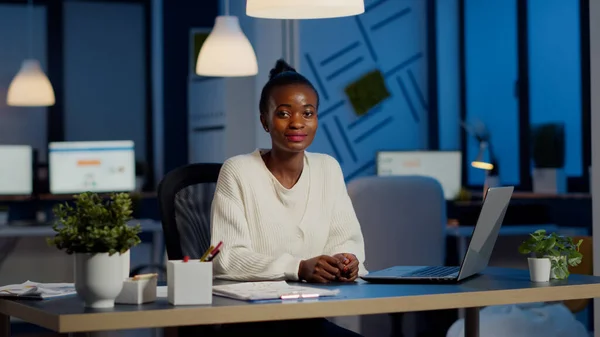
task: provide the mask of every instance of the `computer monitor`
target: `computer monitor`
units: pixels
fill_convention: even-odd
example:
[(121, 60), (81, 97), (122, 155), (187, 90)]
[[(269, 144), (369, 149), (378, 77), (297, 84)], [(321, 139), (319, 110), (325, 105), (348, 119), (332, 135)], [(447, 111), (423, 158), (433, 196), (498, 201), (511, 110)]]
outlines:
[(89, 141), (87, 142), (54, 142), (49, 144), (49, 177), (50, 193), (55, 194), (91, 192), (127, 192), (135, 190), (135, 154), (133, 141)]
[(0, 145), (0, 195), (28, 195), (32, 194), (33, 188), (33, 151), (31, 146), (21, 145)]
[(450, 200), (454, 199), (459, 193), (461, 188), (462, 170), (462, 154), (458, 151), (380, 151), (377, 155), (376, 165), (377, 167), (377, 175), (381, 176), (400, 175), (415, 175), (432, 177), (438, 180), (443, 188), (445, 199)]

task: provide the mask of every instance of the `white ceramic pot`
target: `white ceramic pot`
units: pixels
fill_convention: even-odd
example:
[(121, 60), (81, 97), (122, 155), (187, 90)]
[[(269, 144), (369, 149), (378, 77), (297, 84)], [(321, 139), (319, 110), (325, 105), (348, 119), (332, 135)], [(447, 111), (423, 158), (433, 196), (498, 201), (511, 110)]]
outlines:
[(550, 278), (551, 268), (551, 262), (549, 258), (528, 258), (528, 262), (531, 282), (549, 282)]
[(535, 193), (562, 194), (567, 192), (567, 177), (564, 169), (560, 168), (534, 168), (532, 173), (533, 191)]
[(123, 280), (125, 280), (129, 278), (130, 270), (130, 250), (129, 250), (122, 254), (120, 254), (122, 260)]
[(116, 298), (122, 290), (123, 284), (123, 260), (121, 254), (114, 254), (110, 257), (108, 253), (86, 254), (80, 254), (75, 254), (75, 288), (78, 295), (83, 301), (86, 307), (95, 308), (109, 308), (113, 307)]

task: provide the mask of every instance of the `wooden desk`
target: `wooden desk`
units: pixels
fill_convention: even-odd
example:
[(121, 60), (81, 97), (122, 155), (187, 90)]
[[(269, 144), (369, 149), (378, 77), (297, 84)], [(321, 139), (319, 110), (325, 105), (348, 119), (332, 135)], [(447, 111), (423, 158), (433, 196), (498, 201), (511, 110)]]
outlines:
[(529, 281), (528, 271), (502, 268), (490, 268), (482, 275), (458, 284), (441, 285), (437, 284), (428, 285), (420, 284), (401, 285), (397, 284), (370, 284), (362, 281), (354, 284), (333, 285), (341, 290), (339, 296), (307, 302), (295, 302), (283, 304), (279, 302), (261, 303), (251, 303), (215, 297), (211, 306), (170, 306), (163, 297), (153, 303), (144, 305), (119, 305), (111, 309), (85, 309), (77, 297), (41, 301), (22, 301), (0, 300), (0, 337), (10, 337), (10, 316), (62, 333), (102, 331), (129, 329), (230, 323), (376, 314), (444, 309), (467, 308), (465, 323), (466, 337), (479, 336), (479, 308), (484, 306), (600, 297), (600, 277), (572, 275), (568, 281), (555, 281), (545, 284), (536, 284)]

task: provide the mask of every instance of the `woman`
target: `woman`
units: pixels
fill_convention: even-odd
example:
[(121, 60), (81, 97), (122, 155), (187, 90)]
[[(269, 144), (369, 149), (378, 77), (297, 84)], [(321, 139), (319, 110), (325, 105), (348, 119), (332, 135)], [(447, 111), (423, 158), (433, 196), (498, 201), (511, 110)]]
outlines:
[[(260, 120), (265, 131), (270, 134), (272, 145), (271, 150), (257, 150), (252, 153), (233, 157), (225, 162), (220, 173), (212, 205), (211, 238), (213, 243), (223, 242), (221, 252), (214, 261), (214, 273), (217, 278), (241, 281), (284, 280), (322, 283), (337, 282), (353, 282), (366, 271), (363, 265), (365, 257), (363, 236), (346, 188), (341, 168), (335, 159), (328, 155), (306, 152), (317, 132), (319, 97), (311, 82), (280, 59), (271, 71), (269, 80), (263, 88), (259, 104)], [(319, 327), (327, 323), (319, 321)]]

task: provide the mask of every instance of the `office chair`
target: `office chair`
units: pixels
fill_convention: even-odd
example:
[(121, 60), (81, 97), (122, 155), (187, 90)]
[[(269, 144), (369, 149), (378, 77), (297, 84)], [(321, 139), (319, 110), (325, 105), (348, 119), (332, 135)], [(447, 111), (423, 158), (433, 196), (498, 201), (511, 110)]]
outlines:
[[(210, 219), (212, 199), (222, 164), (214, 163), (194, 163), (174, 169), (165, 175), (158, 187), (158, 199), (168, 260), (179, 260), (186, 256), (194, 259), (200, 258), (205, 250), (210, 247)], [(188, 326), (166, 329), (164, 335), (177, 336), (187, 336), (216, 335), (219, 326), (208, 325), (206, 326)]]
[[(444, 265), (446, 252), (446, 236), (445, 229), (447, 225), (446, 202), (442, 187), (436, 179), (422, 176), (369, 176), (355, 179), (349, 182), (347, 188), (364, 236), (366, 257), (365, 266), (367, 270), (374, 271), (397, 265)], [(403, 329), (409, 335), (431, 326), (423, 320), (433, 317), (433, 312), (408, 315), (371, 315), (360, 317), (361, 333), (366, 336), (384, 336), (388, 335), (401, 336)], [(455, 318), (439, 316), (438, 325), (451, 325)]]
[(200, 258), (205, 250), (210, 246), (210, 210), (215, 187), (222, 164), (214, 163), (196, 163), (180, 167), (168, 173), (158, 185), (158, 199), (168, 260), (179, 260), (186, 256), (193, 258)]

